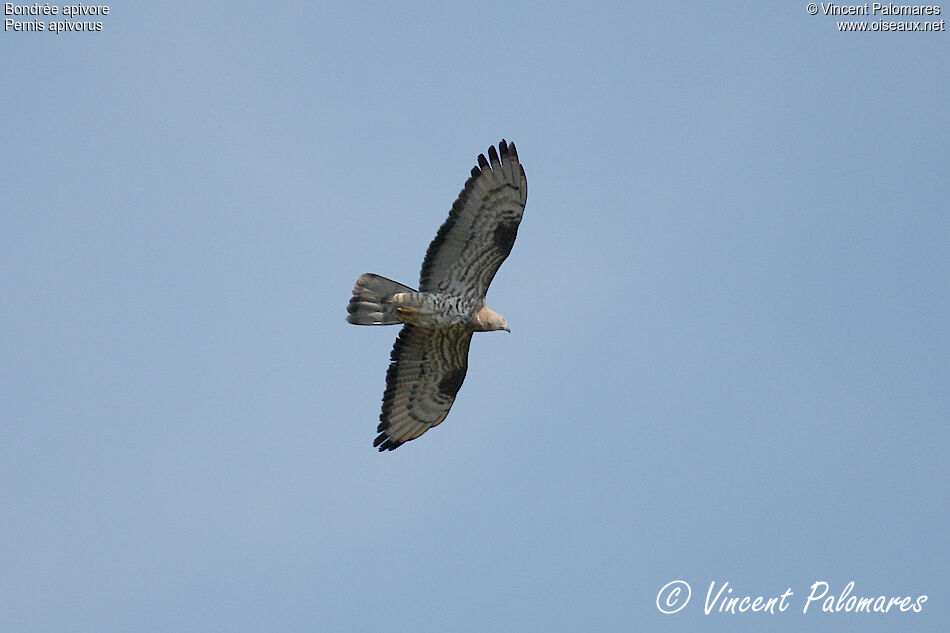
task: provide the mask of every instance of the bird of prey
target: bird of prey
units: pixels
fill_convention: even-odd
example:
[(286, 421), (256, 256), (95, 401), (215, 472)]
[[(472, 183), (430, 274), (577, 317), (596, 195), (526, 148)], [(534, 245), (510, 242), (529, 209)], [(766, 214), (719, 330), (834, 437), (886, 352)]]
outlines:
[(362, 274), (356, 282), (348, 307), (347, 322), (358, 325), (404, 324), (392, 349), (375, 446), (381, 451), (392, 450), (445, 420), (466, 375), (470, 342), (474, 331), (510, 331), (506, 319), (486, 306), (486, 292), (497, 271), (512, 249), (525, 206), (527, 191), (526, 177), (513, 144), (502, 140), (497, 148), (489, 147), (488, 158), (481, 154), (465, 185), (429, 247), (422, 265), (418, 290), (372, 273)]

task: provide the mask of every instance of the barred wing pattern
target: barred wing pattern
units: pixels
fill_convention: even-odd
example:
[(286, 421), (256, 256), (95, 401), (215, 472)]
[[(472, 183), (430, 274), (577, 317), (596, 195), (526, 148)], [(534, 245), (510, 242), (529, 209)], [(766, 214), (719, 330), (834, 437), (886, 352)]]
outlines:
[(381, 451), (393, 450), (405, 442), (417, 438), (430, 428), (442, 422), (448, 414), (466, 374), (469, 347), (473, 331), (463, 326), (433, 329), (404, 325), (391, 351), (391, 363), (388, 370), (378, 433), (373, 445)]
[(525, 173), (519, 162), (514, 143), (508, 144), (502, 139), (497, 153), (494, 147), (489, 148), (489, 156), (479, 155), (478, 162), (453, 206), (448, 217), (429, 246), (420, 274), (420, 290), (424, 292), (438, 292), (473, 299), (483, 299), (495, 274), (512, 249), (526, 203), (527, 187)]

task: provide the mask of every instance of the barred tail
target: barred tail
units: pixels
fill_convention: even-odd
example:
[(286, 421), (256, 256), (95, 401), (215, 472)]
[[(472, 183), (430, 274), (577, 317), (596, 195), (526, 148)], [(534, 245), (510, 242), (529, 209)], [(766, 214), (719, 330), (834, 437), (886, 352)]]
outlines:
[(355, 285), (348, 307), (347, 321), (352, 324), (361, 325), (388, 325), (402, 322), (395, 309), (390, 303), (391, 298), (395, 293), (415, 292), (413, 289), (381, 276), (369, 273), (360, 276)]

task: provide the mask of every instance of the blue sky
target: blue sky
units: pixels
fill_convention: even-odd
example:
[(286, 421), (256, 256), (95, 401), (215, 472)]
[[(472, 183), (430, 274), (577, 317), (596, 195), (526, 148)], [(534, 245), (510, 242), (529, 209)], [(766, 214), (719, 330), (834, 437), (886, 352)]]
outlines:
[[(808, 15), (805, 3), (275, 3), (264, 5), (165, 2), (114, 5), (97, 33), (1, 33), (0, 151), (0, 631), (75, 631), (938, 631), (950, 617), (947, 539), (950, 308), (947, 156), (950, 42), (946, 33), (838, 33), (834, 18)], [(480, 152), (503, 137), (516, 142), (530, 183), (527, 208), (515, 248), (493, 283), (488, 304), (507, 317), (513, 333), (476, 335), (467, 378), (447, 422), (415, 441), (382, 456), (371, 448), (394, 328), (357, 328), (344, 323), (348, 295), (358, 274), (371, 271), (415, 285), (423, 254)], [(811, 584), (821, 579), (836, 596), (852, 580), (856, 596), (929, 596), (921, 614), (800, 613)], [(703, 614), (708, 584), (728, 581), (738, 595), (794, 595), (785, 614)], [(678, 578), (692, 585), (692, 600), (680, 613), (663, 616), (655, 606), (660, 587)]]

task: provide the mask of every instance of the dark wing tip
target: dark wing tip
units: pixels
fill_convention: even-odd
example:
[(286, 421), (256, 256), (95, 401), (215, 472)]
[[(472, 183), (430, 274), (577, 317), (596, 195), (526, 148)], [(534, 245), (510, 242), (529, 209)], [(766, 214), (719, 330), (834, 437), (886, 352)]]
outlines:
[(503, 138), (499, 144), (499, 151), (501, 156), (503, 160), (507, 158), (509, 154), (509, 149), (506, 142)]
[(495, 146), (493, 145), (488, 148), (488, 159), (491, 163), (496, 170), (501, 164), (501, 162), (498, 158), (498, 152), (495, 151)]
[(388, 450), (393, 450), (398, 447), (403, 443), (394, 440), (386, 434), (382, 432), (374, 441), (373, 446), (379, 448), (377, 449), (381, 452)]
[[(489, 163), (484, 154), (479, 154), (478, 159), (479, 168), (483, 169), (490, 168)], [(493, 147), (492, 149), (491, 151), (493, 151)], [(474, 173), (473, 171), (473, 175), (475, 175)]]

